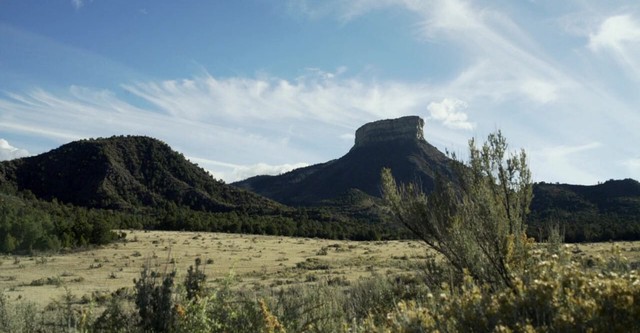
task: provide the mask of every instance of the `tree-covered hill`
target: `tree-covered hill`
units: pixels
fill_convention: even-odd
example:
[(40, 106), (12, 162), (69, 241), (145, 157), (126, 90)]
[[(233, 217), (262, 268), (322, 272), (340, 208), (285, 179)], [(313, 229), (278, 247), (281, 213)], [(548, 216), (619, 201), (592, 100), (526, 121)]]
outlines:
[(213, 178), (203, 169), (187, 160), (183, 155), (172, 150), (167, 144), (155, 139), (139, 136), (115, 136), (110, 138), (83, 140), (69, 143), (51, 151), (37, 156), (2, 162), (0, 166), (0, 181), (7, 181), (20, 190), (28, 190), (37, 197), (46, 200), (56, 199), (62, 202), (92, 208), (127, 209), (139, 207), (163, 207), (171, 203), (197, 210), (213, 212), (226, 212), (239, 209), (254, 211), (281, 209), (282, 205), (253, 193), (235, 188)]
[(112, 229), (140, 228), (149, 229), (209, 231), (365, 240), (397, 237), (398, 231), (389, 231), (374, 223), (362, 223), (369, 215), (352, 214), (352, 209), (341, 210), (321, 207), (305, 208), (291, 208), (251, 192), (228, 185), (211, 177), (205, 170), (190, 162), (181, 154), (174, 151), (165, 143), (148, 137), (132, 136), (120, 136), (103, 139), (94, 139), (72, 142), (44, 154), (0, 163), (0, 252), (31, 252), (35, 250), (54, 250), (106, 243), (119, 237)]
[(564, 232), (568, 241), (598, 241), (621, 240), (640, 240), (640, 183), (632, 178), (622, 180), (610, 180), (600, 184), (590, 186), (562, 184), (539, 183), (534, 186), (534, 196), (531, 207), (530, 225), (532, 229), (544, 229), (551, 225), (557, 224)]

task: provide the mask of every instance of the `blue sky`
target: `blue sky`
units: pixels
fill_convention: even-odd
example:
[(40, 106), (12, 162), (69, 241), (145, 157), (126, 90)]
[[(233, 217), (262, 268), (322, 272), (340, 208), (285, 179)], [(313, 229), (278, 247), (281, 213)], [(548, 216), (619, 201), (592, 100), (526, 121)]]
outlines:
[(300, 166), (322, 162), (344, 155), (353, 144), (355, 130), (365, 122), (416, 114), (426, 119), (425, 138), (441, 150), (447, 149), (464, 156), (468, 138), (484, 139), (488, 133), (501, 129), (513, 149), (526, 149), (535, 181), (592, 184), (610, 179), (640, 178), (640, 5), (627, 1), (569, 1), (358, 0), (240, 0), (236, 1), (84, 0), (0, 0), (0, 156), (2, 160), (42, 153), (74, 140), (124, 134), (147, 135), (163, 140), (214, 175), (229, 182), (260, 174), (277, 174)]

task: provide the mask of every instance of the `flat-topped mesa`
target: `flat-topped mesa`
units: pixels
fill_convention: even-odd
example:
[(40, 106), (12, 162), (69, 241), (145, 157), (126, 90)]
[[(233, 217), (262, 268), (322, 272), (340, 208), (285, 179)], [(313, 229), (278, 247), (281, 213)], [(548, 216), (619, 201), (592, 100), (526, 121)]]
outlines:
[(368, 123), (360, 127), (356, 132), (354, 148), (376, 143), (403, 140), (424, 140), (423, 132), (424, 120), (418, 116), (406, 116), (402, 118), (382, 120)]

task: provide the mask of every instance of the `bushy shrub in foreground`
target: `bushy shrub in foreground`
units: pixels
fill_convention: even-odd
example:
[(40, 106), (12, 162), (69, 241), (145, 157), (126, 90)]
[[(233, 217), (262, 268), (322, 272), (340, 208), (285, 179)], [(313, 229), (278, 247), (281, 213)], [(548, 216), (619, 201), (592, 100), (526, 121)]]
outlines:
[(515, 289), (506, 288), (491, 291), (490, 286), (479, 284), (466, 274), (460, 286), (452, 286), (445, 283), (432, 289), (423, 303), (410, 300), (400, 301), (396, 310), (390, 312), (383, 324), (376, 324), (369, 320), (359, 327), (362, 331), (371, 332), (640, 332), (640, 275), (634, 270), (630, 270), (618, 253), (614, 253), (608, 260), (594, 259), (600, 263), (593, 267), (593, 258), (586, 261), (571, 257), (570, 253), (550, 254), (543, 250), (534, 250), (532, 256), (538, 261), (521, 275), (514, 277)]

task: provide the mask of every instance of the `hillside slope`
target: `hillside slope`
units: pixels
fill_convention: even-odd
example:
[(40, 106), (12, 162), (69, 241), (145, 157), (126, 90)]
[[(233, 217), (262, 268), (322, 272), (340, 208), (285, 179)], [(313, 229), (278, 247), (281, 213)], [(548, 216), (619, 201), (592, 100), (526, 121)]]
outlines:
[(38, 198), (49, 200), (55, 198), (62, 202), (91, 208), (125, 209), (139, 207), (162, 207), (172, 203), (178, 206), (185, 206), (192, 209), (216, 212), (230, 211), (234, 209), (267, 210), (281, 207), (281, 205), (253, 193), (235, 188), (214, 179), (203, 169), (188, 161), (183, 155), (172, 150), (167, 144), (155, 139), (139, 136), (117, 136), (112, 138), (83, 140), (70, 143), (40, 155), (0, 163), (0, 181), (11, 182), (18, 190), (29, 190)]

